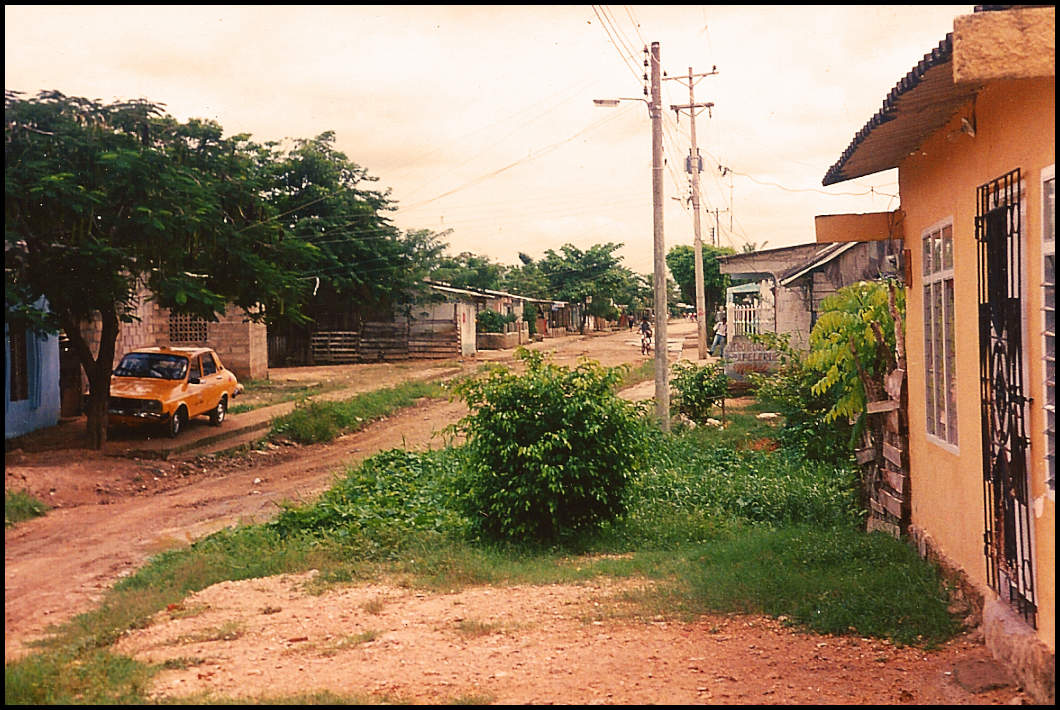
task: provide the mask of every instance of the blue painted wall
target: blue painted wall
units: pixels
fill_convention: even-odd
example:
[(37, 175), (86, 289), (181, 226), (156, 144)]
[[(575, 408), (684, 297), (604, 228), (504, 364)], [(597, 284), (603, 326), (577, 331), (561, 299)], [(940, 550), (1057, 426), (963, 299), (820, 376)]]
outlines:
[(5, 440), (34, 430), (57, 425), (60, 415), (59, 352), (59, 337), (55, 335), (37, 336), (30, 331), (27, 335), (27, 349), (26, 358), (28, 366), (29, 388), (29, 399), (13, 402), (10, 398), (11, 391), (10, 352), (11, 343), (8, 334), (8, 327), (5, 320)]

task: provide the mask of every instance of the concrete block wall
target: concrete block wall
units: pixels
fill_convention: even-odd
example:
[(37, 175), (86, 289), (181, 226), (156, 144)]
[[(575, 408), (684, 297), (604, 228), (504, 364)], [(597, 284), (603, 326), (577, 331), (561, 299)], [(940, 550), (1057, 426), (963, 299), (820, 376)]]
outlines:
[(209, 336), (205, 345), (213, 347), (220, 357), (223, 364), (241, 380), (249, 378), (264, 379), (268, 377), (267, 354), (267, 329), (264, 324), (248, 322), (242, 312), (234, 312), (230, 311), (218, 321), (208, 325)]
[[(140, 320), (129, 323), (121, 323), (115, 349), (115, 365), (125, 353), (140, 347), (161, 346), (185, 347), (202, 346), (213, 347), (220, 357), (223, 364), (241, 379), (253, 378), (264, 379), (268, 377), (268, 356), (267, 329), (264, 324), (249, 322), (240, 309), (233, 307), (215, 323), (207, 323), (207, 340), (192, 342), (172, 342), (170, 335), (170, 312), (142, 294), (137, 311)], [(82, 332), (94, 354), (98, 354), (100, 331), (99, 319), (82, 325)], [(87, 379), (82, 372), (83, 391), (87, 391)]]

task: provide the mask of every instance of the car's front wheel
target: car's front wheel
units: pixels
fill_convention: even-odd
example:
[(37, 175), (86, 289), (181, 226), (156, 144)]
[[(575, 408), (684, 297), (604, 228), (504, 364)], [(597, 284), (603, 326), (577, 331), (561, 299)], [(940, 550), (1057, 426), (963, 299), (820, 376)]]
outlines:
[(215, 408), (211, 411), (210, 418), (211, 424), (214, 426), (221, 426), (226, 417), (227, 407), (227, 394), (223, 394)]
[(182, 406), (174, 413), (168, 424), (167, 434), (171, 438), (176, 438), (183, 430), (188, 417), (186, 409)]

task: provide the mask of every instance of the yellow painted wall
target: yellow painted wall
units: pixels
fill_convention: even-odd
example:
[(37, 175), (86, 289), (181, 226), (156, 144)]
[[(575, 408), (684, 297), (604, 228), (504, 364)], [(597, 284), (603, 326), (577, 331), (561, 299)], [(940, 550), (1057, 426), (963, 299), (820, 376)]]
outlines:
[[(979, 379), (977, 250), (975, 240), (976, 188), (1019, 167), (1022, 171), (1026, 209), (1023, 223), (1026, 363), (1025, 384), (1035, 403), (1030, 406), (1029, 429), (1031, 433), (1031, 495), (1038, 500), (1033, 525), (1039, 615), (1038, 636), (1055, 652), (1055, 501), (1045, 496), (1042, 398), (1041, 285), (1041, 169), (1055, 163), (1055, 78), (994, 82), (918, 150), (898, 166), (907, 247), (910, 251), (913, 280), (907, 299), (907, 350), (909, 375), (912, 523), (928, 531), (951, 559), (960, 565), (976, 583), (986, 586), (986, 565), (983, 553), (983, 498)], [(949, 452), (926, 439), (921, 232), (949, 217), (953, 217), (956, 312), (959, 452)], [(974, 138), (960, 131), (960, 117), (974, 118), (977, 132)]]

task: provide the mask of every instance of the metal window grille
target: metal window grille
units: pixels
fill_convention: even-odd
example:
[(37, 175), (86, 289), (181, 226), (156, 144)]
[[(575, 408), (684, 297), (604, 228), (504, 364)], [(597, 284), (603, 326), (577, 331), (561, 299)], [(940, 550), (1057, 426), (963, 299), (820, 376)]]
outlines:
[(1030, 624), (1036, 627), (1036, 605), (1028, 483), (1028, 440), (1025, 419), (1026, 399), (1023, 381), (1021, 193), (1020, 173), (1018, 169), (977, 188), (976, 238), (978, 245), (981, 414), (983, 449), (984, 511), (984, 550), (989, 585)]
[(1056, 281), (1055, 270), (1055, 178), (1050, 170), (1042, 185), (1043, 203), (1043, 255), (1042, 284), (1044, 391), (1045, 439), (1046, 486), (1049, 491), (1055, 492), (1055, 464), (1056, 400), (1055, 396), (1056, 364), (1055, 334), (1056, 328), (1055, 285)]

